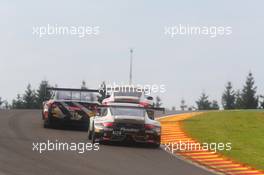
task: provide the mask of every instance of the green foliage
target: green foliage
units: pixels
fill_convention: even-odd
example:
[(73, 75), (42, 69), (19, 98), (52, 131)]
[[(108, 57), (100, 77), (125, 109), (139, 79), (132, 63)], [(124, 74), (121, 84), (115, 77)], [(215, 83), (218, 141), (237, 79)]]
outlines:
[(206, 110), (210, 109), (211, 104), (209, 100), (208, 99), (209, 97), (203, 92), (200, 97), (196, 102), (197, 106), (199, 110)]
[(42, 104), (45, 100), (50, 99), (52, 94), (51, 93), (49, 90), (46, 89), (50, 87), (50, 86), (47, 80), (43, 80), (43, 82), (42, 80), (37, 91), (36, 95), (37, 101), (36, 99), (37, 105), (36, 103), (37, 108), (42, 108)]
[(254, 79), (252, 73), (249, 73), (245, 84), (243, 88), (241, 96), (242, 102), (242, 108), (245, 109), (257, 109), (258, 107), (258, 97), (256, 96), (256, 92), (257, 88), (258, 87), (254, 86)]
[(33, 109), (37, 108), (37, 95), (34, 89), (33, 91), (31, 88), (31, 86), (29, 83), (28, 85), (25, 92), (23, 96), (23, 102), (24, 108), (29, 109)]
[(210, 109), (215, 110), (219, 110), (219, 106), (217, 101), (215, 100), (213, 100), (211, 104)]
[(33, 89), (32, 88), (30, 84), (29, 83), (23, 95), (21, 96), (19, 93), (16, 98), (17, 99), (12, 100), (12, 105), (10, 106), (14, 109), (38, 109), (42, 107), (42, 105), (43, 101), (44, 101), (51, 98), (51, 92), (46, 89), (46, 88), (50, 87), (48, 81), (44, 80), (40, 83), (38, 90), (36, 91)]
[(12, 108), (15, 109), (23, 109), (24, 107), (24, 103), (22, 98), (20, 94), (17, 94), (16, 100), (15, 98), (12, 102)]
[(198, 109), (199, 110), (218, 110), (219, 108), (218, 102), (215, 100), (214, 99), (211, 103), (209, 100), (209, 96), (207, 95), (203, 92), (200, 97), (196, 102)]
[(263, 110), (264, 108), (264, 96), (262, 95), (259, 97), (263, 100), (261, 101), (260, 102), (260, 106)]
[(235, 106), (236, 95), (234, 89), (233, 91), (232, 83), (230, 82), (228, 82), (225, 90), (222, 96), (222, 104), (224, 109), (233, 109), (237, 106)]
[[(222, 96), (222, 102), (224, 109), (257, 109), (259, 106), (259, 97), (256, 95), (257, 91), (257, 87), (253, 84), (255, 84), (254, 78), (252, 74), (253, 73), (249, 73), (246, 80), (245, 84), (243, 87), (242, 91), (238, 90), (235, 93), (234, 90), (233, 90), (231, 82), (228, 82), (226, 89)], [(264, 108), (264, 104), (260, 100), (260, 107)]]
[(237, 90), (236, 94), (235, 95), (235, 109), (243, 109), (243, 105), (242, 96), (240, 90)]
[(192, 137), (196, 139), (201, 143), (232, 143), (232, 151), (219, 151), (224, 155), (233, 159), (239, 162), (245, 163), (250, 165), (256, 168), (264, 170), (264, 151), (263, 147), (264, 143), (264, 112), (248, 111), (244, 110), (238, 111), (231, 111), (213, 112), (208, 112), (192, 118), (183, 121), (183, 129)]
[(0, 107), (4, 102), (4, 100), (3, 102), (1, 96), (0, 98)]

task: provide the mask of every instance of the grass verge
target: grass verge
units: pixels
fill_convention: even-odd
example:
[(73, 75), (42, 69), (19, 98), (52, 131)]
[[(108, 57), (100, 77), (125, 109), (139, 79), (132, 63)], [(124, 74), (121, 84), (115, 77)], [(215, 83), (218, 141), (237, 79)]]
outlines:
[(252, 111), (248, 111), (230, 111), (210, 112), (204, 113), (200, 115), (183, 121), (183, 129), (192, 137), (196, 139), (201, 143), (226, 143), (230, 142), (232, 147), (232, 151), (218, 151), (222, 154), (239, 162), (244, 163), (261, 170), (264, 170), (264, 112)]

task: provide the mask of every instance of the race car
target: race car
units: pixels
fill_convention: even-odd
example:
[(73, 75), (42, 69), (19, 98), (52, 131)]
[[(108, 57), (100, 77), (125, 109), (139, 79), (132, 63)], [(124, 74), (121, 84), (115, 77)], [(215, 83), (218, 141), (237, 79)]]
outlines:
[(44, 127), (47, 128), (54, 127), (60, 125), (80, 125), (83, 129), (88, 129), (89, 123), (89, 117), (96, 115), (96, 110), (99, 103), (97, 99), (98, 90), (84, 89), (57, 88), (48, 88), (47, 90), (51, 91), (52, 95), (51, 99), (43, 102), (42, 117), (44, 123)]
[(100, 113), (95, 116), (90, 118), (90, 125), (88, 131), (88, 138), (93, 141), (91, 143), (99, 142), (103, 143), (109, 141), (116, 141), (120, 142), (125, 141), (130, 141), (150, 144), (156, 147), (160, 147), (161, 127), (159, 122), (150, 118), (149, 117), (146, 108), (140, 106), (136, 104), (126, 103), (119, 104), (115, 104), (107, 105), (101, 107)]

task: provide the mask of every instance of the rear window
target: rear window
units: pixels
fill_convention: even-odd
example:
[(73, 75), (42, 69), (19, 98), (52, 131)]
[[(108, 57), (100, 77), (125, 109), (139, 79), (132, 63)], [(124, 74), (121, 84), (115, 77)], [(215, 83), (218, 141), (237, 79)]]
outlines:
[(114, 115), (129, 116), (133, 116), (144, 117), (146, 113), (145, 109), (135, 108), (127, 108), (119, 107), (121, 108), (117, 107), (112, 107), (111, 109), (110, 107), (111, 114)]

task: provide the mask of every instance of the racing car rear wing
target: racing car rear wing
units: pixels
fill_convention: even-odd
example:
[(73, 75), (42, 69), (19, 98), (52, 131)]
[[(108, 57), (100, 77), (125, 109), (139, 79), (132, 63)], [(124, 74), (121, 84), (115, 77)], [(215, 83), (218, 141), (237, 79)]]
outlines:
[(71, 96), (72, 96), (72, 92), (78, 92), (82, 93), (82, 92), (84, 93), (85, 92), (98, 93), (98, 96), (100, 96), (100, 94), (99, 90), (95, 89), (85, 89), (69, 88), (59, 88), (47, 87), (45, 90), (45, 100), (50, 100), (48, 99), (47, 98), (47, 91), (67, 91), (71, 92)]
[(115, 107), (126, 108), (130, 108), (143, 109), (150, 110), (161, 111), (165, 113), (165, 108), (157, 107), (148, 107), (129, 105), (130, 106), (126, 105), (114, 105), (110, 104), (112, 105), (98, 105), (97, 108), (101, 109), (99, 108), (111, 107)]
[(102, 108), (111, 107), (115, 108), (113, 107), (124, 108), (139, 109), (145, 109), (147, 112), (149, 116), (149, 118), (153, 119), (154, 121), (154, 119), (156, 115), (155, 116), (155, 111), (162, 111), (164, 115), (165, 113), (165, 108), (157, 107), (146, 107), (142, 106), (130, 105), (114, 105), (110, 104), (112, 105), (98, 105), (96, 108), (100, 110)]
[(73, 91), (77, 92), (75, 91), (80, 92), (80, 91), (83, 92), (98, 92), (99, 94), (99, 90), (95, 89), (84, 89), (70, 88), (46, 88), (46, 90), (57, 91)]

